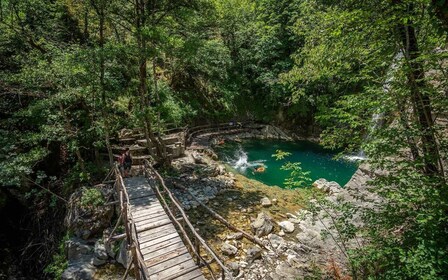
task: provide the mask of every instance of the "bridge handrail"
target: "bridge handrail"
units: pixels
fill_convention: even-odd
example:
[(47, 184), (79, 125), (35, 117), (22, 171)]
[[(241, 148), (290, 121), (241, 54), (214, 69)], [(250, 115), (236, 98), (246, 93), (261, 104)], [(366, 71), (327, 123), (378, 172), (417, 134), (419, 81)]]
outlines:
[(187, 144), (191, 142), (192, 138), (201, 133), (209, 132), (215, 130), (226, 130), (239, 128), (243, 128), (247, 125), (255, 122), (252, 121), (248, 121), (244, 122), (230, 122), (214, 124), (210, 124), (197, 126), (189, 128), (187, 127), (185, 136)]
[(125, 215), (121, 215), (125, 226), (127, 242), (131, 249), (131, 252), (134, 264), (135, 274), (135, 278), (140, 279), (149, 280), (149, 274), (143, 258), (143, 254), (141, 253), (138, 239), (136, 226), (133, 219), (132, 214), (129, 210), (130, 208), (129, 196), (125, 187), (121, 174), (117, 165), (115, 165), (114, 170), (116, 178), (116, 190), (119, 197), (121, 211)]
[(179, 229), (186, 241), (190, 246), (193, 252), (198, 259), (202, 260), (209, 270), (211, 275), (213, 279), (216, 279), (210, 266), (200, 255), (199, 249), (199, 245), (202, 245), (207, 252), (211, 257), (218, 265), (221, 269), (221, 279), (224, 280), (226, 275), (233, 280), (232, 274), (222, 262), (214, 251), (198, 233), (194, 227), (189, 220), (188, 217), (180, 204), (176, 198), (172, 193), (169, 188), (167, 188), (163, 179), (161, 176), (147, 160), (144, 161), (146, 176), (149, 178), (150, 172), (154, 174), (161, 187), (162, 185), (163, 190), (168, 196), (175, 207), (181, 215), (183, 220), (186, 224), (193, 235), (196, 241), (195, 247), (193, 243), (188, 236), (183, 226), (179, 222), (175, 216), (169, 208), (159, 189), (157, 185), (155, 186), (156, 190), (160, 197), (163, 204), (167, 207), (167, 211), (170, 217), (174, 223), (178, 225)]

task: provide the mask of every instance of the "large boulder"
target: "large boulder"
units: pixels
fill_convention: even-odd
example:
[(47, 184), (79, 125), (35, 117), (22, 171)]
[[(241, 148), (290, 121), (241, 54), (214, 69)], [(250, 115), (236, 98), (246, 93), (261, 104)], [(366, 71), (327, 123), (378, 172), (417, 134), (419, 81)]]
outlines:
[(95, 274), (96, 270), (95, 266), (93, 265), (94, 261), (94, 247), (86, 243), (88, 242), (76, 237), (74, 237), (65, 242), (66, 256), (68, 261), (68, 265), (62, 274), (61, 278), (64, 280), (88, 280), (93, 279), (93, 275)]
[(271, 217), (267, 214), (263, 212), (262, 212), (260, 213), (259, 213), (256, 219), (252, 224), (251, 222), (251, 227), (254, 233), (259, 237), (265, 236), (272, 232), (273, 228), (273, 223)]
[(114, 191), (111, 187), (103, 186), (88, 188), (83, 188), (78, 190), (70, 196), (68, 214), (66, 215), (65, 222), (68, 229), (76, 236), (86, 240), (99, 235), (110, 225), (114, 212), (114, 205), (108, 205), (107, 202), (113, 200), (113, 195)]
[(74, 237), (65, 242), (65, 250), (66, 256), (68, 261), (75, 261), (87, 255), (91, 255), (93, 251), (93, 247), (87, 244), (81, 239)]

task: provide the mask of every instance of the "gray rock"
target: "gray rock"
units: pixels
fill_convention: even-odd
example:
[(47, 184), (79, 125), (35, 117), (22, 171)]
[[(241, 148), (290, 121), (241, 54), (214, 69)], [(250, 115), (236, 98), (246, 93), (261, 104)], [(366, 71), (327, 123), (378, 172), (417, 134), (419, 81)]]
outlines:
[(311, 248), (306, 245), (297, 243), (295, 243), (291, 246), (290, 246), (293, 251), (299, 254), (307, 254), (311, 252), (312, 250)]
[(88, 255), (92, 253), (93, 249), (93, 247), (86, 244), (82, 240), (75, 237), (66, 241), (65, 245), (67, 260), (70, 261), (75, 261), (79, 259), (84, 255)]
[(95, 257), (101, 260), (106, 260), (108, 259), (108, 255), (104, 244), (102, 241), (98, 240), (95, 244), (94, 249), (94, 253)]
[(127, 243), (124, 239), (120, 244), (120, 248), (118, 253), (116, 257), (116, 261), (121, 264), (124, 268), (127, 268), (128, 262), (129, 262), (131, 257), (127, 249)]
[(237, 252), (238, 250), (239, 249), (234, 246), (226, 243), (223, 243), (222, 247), (221, 245), (221, 250), (223, 254), (229, 256), (234, 256)]
[(270, 234), (269, 233), (268, 238), (272, 245), (276, 248), (282, 244), (284, 243), (284, 239), (281, 237), (275, 234)]
[(265, 236), (272, 232), (273, 228), (273, 224), (272, 220), (270, 216), (263, 212), (262, 212), (260, 213), (259, 213), (256, 219), (252, 224), (251, 222), (251, 227), (254, 233), (259, 237)]
[(272, 206), (272, 202), (268, 199), (270, 198), (265, 197), (261, 199), (260, 202), (263, 207), (268, 207)]
[(324, 192), (332, 194), (336, 194), (342, 191), (342, 189), (340, 185), (336, 182), (332, 181), (330, 182), (325, 179), (318, 179), (312, 184), (313, 186), (314, 187)]
[(247, 250), (246, 261), (250, 263), (257, 259), (260, 259), (262, 255), (261, 252), (262, 252), (260, 248), (255, 246), (251, 247)]
[(239, 240), (243, 238), (243, 233), (239, 232), (238, 232), (231, 234), (226, 237), (227, 240)]
[(283, 221), (277, 224), (285, 231), (283, 232), (290, 233), (294, 232), (295, 228), (293, 223), (289, 221)]
[(97, 266), (101, 266), (107, 263), (107, 260), (101, 259), (96, 256), (93, 259), (92, 263), (93, 265), (99, 267)]
[(62, 279), (67, 280), (84, 280), (84, 279), (88, 280), (93, 279), (93, 274), (94, 276), (96, 270), (94, 266), (92, 265), (94, 257), (94, 247), (85, 243), (87, 242), (77, 237), (73, 237), (69, 240), (65, 242), (66, 254), (68, 262), (68, 266), (61, 275)]
[(276, 274), (282, 277), (283, 279), (288, 280), (293, 280), (298, 279), (299, 271), (288, 264), (286, 263), (282, 263), (277, 266), (275, 270)]
[(323, 244), (321, 237), (321, 236), (317, 231), (309, 229), (306, 230), (301, 232), (296, 235), (297, 240), (301, 243), (310, 247), (317, 248), (321, 248)]
[(90, 261), (86, 260), (82, 261), (73, 263), (69, 263), (68, 267), (66, 268), (62, 274), (61, 279), (64, 280), (91, 280), (95, 279), (93, 277), (95, 273), (96, 269), (91, 263)]
[(229, 262), (227, 265), (227, 266), (232, 273), (232, 276), (238, 276), (240, 269), (240, 267), (238, 263), (236, 262)]

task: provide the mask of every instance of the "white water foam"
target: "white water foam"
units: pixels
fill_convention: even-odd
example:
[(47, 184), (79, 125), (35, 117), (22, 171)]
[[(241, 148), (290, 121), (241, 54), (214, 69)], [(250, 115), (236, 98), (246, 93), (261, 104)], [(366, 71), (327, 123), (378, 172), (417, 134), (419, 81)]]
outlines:
[(262, 166), (266, 168), (267, 166), (263, 163), (267, 160), (261, 160), (249, 161), (247, 152), (244, 151), (241, 145), (240, 145), (238, 150), (236, 150), (233, 158), (228, 158), (227, 161), (232, 167), (233, 168), (243, 173), (249, 168), (252, 169)]

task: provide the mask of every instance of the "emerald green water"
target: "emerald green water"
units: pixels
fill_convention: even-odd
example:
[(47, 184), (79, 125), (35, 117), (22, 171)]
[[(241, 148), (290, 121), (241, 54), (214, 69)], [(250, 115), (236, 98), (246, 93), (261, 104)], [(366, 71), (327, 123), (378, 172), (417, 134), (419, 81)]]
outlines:
[[(233, 167), (233, 169), (249, 178), (258, 180), (267, 185), (283, 187), (283, 182), (290, 175), (290, 171), (281, 170), (281, 166), (288, 161), (293, 162), (301, 162), (302, 169), (305, 171), (311, 171), (310, 176), (313, 182), (320, 178), (324, 178), (330, 181), (336, 181), (343, 187), (351, 178), (357, 168), (357, 163), (344, 160), (337, 160), (333, 159), (335, 153), (325, 149), (319, 145), (308, 141), (296, 141), (296, 142), (276, 140), (245, 140), (241, 143), (233, 142), (229, 142), (216, 148), (216, 150), (221, 160)], [(291, 155), (282, 160), (276, 160), (271, 156), (276, 153), (276, 149), (291, 153)], [(254, 172), (254, 169), (259, 166), (265, 166), (265, 172), (261, 173)]]

